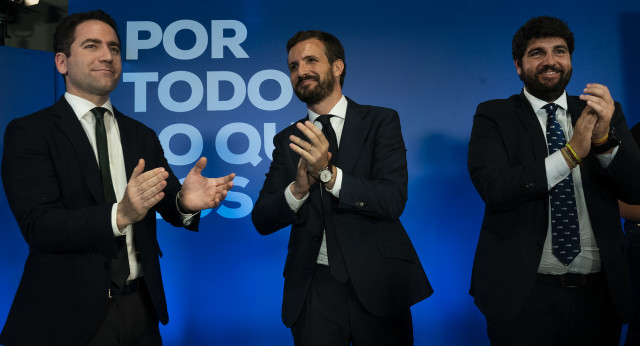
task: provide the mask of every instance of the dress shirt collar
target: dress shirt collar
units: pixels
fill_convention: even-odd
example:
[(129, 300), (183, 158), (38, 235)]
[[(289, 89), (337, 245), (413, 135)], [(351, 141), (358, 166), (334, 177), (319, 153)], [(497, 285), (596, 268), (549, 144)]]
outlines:
[[(548, 104), (548, 102), (540, 99), (532, 95), (524, 87), (523, 89), (524, 95), (532, 106), (534, 111), (537, 114), (539, 110), (543, 107)], [(568, 109), (567, 102), (567, 95), (565, 90), (559, 98), (552, 102), (556, 104), (561, 108), (566, 111)], [(544, 112), (546, 113), (546, 109)]]
[[(343, 94), (339, 101), (334, 106), (328, 114), (333, 115), (344, 120), (346, 117), (346, 113), (348, 102), (345, 96)], [(312, 123), (322, 114), (318, 114), (309, 109), (308, 111), (309, 119)]]
[(74, 112), (78, 118), (80, 120), (94, 108), (97, 107), (103, 107), (107, 109), (110, 114), (114, 114), (112, 105), (109, 98), (106, 103), (102, 105), (97, 105), (87, 100), (75, 95), (65, 92), (64, 96), (67, 101), (71, 106)]

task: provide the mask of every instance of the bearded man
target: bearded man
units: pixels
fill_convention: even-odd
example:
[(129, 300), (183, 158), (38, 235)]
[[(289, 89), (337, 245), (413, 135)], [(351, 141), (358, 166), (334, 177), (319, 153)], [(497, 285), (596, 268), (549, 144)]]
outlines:
[(580, 96), (568, 96), (565, 90), (572, 73), (571, 59), (574, 49), (574, 38), (566, 23), (557, 18), (539, 17), (530, 20), (514, 34), (512, 52), (517, 73), (524, 84), (521, 94), (505, 99), (483, 102), (477, 107), (469, 145), (468, 168), (473, 183), (486, 205), (473, 266), (470, 293), (486, 318), (488, 335), (492, 345), (619, 345), (622, 323), (629, 321), (631, 310), (631, 291), (623, 244), (624, 240), (617, 200), (632, 204), (640, 203), (640, 152), (634, 144), (619, 103), (614, 102), (607, 87), (596, 83), (586, 84)]
[(288, 64), (292, 86), (299, 99), (307, 104), (308, 116), (274, 136), (273, 160), (252, 214), (253, 223), (260, 234), (267, 235), (291, 225), (290, 238), (284, 272), (285, 281), (282, 314), (283, 323), (291, 329), (295, 345), (408, 345), (413, 345), (413, 332), (410, 306), (428, 297), (432, 290), (413, 246), (399, 219), (407, 200), (407, 172), (406, 151), (401, 131), (398, 113), (392, 109), (360, 105), (342, 95), (342, 89), (346, 68), (344, 50), (339, 40), (330, 34), (317, 31), (302, 31), (293, 36), (287, 44)]

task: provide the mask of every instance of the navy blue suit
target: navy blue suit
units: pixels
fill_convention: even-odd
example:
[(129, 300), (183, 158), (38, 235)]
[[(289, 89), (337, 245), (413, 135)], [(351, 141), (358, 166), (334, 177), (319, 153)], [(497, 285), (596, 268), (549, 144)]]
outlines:
[[(93, 334), (101, 322), (108, 306), (108, 290), (111, 282), (110, 261), (116, 257), (116, 246), (111, 221), (112, 204), (105, 204), (100, 171), (93, 151), (86, 134), (68, 102), (63, 96), (56, 104), (31, 115), (13, 120), (6, 129), (2, 168), (2, 178), (8, 201), (29, 249), (23, 275), (0, 339), (0, 343), (14, 345), (82, 345)], [(153, 130), (115, 110), (123, 151), (127, 180), (141, 157), (145, 160), (145, 171), (162, 166), (170, 173), (165, 190), (165, 196), (141, 221), (134, 224), (134, 241), (143, 270), (145, 280), (158, 320), (165, 324), (169, 321), (159, 263), (160, 249), (156, 236), (156, 210), (167, 221), (175, 226), (183, 226), (174, 200), (181, 186), (169, 167), (158, 139)], [(199, 219), (195, 219), (188, 229), (197, 230)]]
[[(433, 292), (414, 248), (399, 219), (404, 209), (407, 198), (407, 173), (406, 152), (397, 112), (391, 109), (361, 105), (349, 100), (336, 165), (343, 170), (343, 178), (340, 198), (333, 202), (333, 215), (339, 241), (354, 290), (364, 307), (371, 313), (378, 316), (390, 316), (426, 298)], [(293, 124), (274, 136), (273, 160), (252, 214), (253, 223), (260, 234), (270, 234), (287, 226), (292, 226), (284, 272), (285, 282), (282, 313), (283, 323), (289, 327), (294, 324), (300, 313), (310, 286), (322, 240), (322, 204), (319, 184), (311, 188), (309, 198), (295, 214), (287, 204), (284, 194), (285, 188), (296, 179), (296, 169), (300, 156), (289, 148), (289, 136), (293, 134), (301, 138), (306, 138)]]
[[(509, 320), (520, 310), (533, 288), (547, 233), (549, 196), (544, 160), (548, 156), (546, 141), (539, 122), (528, 100), (521, 94), (505, 99), (487, 101), (479, 105), (475, 115), (469, 146), (468, 167), (473, 184), (486, 204), (472, 271), (470, 294), (475, 298), (476, 305), (490, 320)], [(580, 169), (585, 199), (594, 235), (599, 248), (602, 267), (613, 304), (621, 321), (629, 321), (631, 309), (631, 291), (624, 250), (624, 239), (617, 200), (633, 204), (640, 203), (640, 153), (628, 129), (620, 104), (616, 103), (611, 125), (621, 143), (615, 157), (607, 168), (603, 168), (593, 152), (583, 159), (584, 164)], [(586, 103), (575, 96), (567, 96), (568, 109), (574, 127)]]

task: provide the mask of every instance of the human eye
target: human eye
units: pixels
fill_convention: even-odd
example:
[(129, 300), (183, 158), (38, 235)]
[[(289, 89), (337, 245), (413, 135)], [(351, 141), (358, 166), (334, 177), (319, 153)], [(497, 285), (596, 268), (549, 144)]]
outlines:
[(528, 56), (531, 57), (536, 57), (541, 55), (541, 54), (540, 50), (533, 50), (529, 52)]

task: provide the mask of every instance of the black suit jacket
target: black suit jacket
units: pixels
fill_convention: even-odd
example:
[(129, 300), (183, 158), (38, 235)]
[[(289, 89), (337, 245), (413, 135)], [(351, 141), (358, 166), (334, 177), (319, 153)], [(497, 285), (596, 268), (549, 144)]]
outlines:
[[(399, 116), (394, 110), (370, 106), (361, 106), (348, 99), (348, 106), (336, 165), (343, 170), (342, 187), (339, 200), (335, 200), (333, 214), (339, 240), (354, 289), (365, 308), (375, 315), (389, 315), (423, 300), (433, 292), (413, 246), (399, 219), (407, 199), (407, 174), (406, 151), (401, 132)], [(296, 176), (296, 169), (300, 156), (288, 147), (290, 134), (305, 138), (303, 134), (293, 125), (278, 133), (274, 138), (273, 161), (252, 213), (253, 223), (260, 234), (270, 234), (291, 224), (291, 230), (284, 272), (285, 281), (282, 316), (285, 325), (290, 326), (296, 321), (304, 302), (313, 274), (322, 240), (322, 209), (319, 186), (313, 188), (308, 199), (297, 213), (292, 212), (286, 201), (284, 191)]]
[[(480, 310), (490, 319), (508, 319), (517, 313), (530, 293), (533, 286), (547, 233), (549, 196), (544, 161), (548, 154), (544, 134), (533, 110), (523, 94), (504, 100), (493, 100), (479, 104), (475, 115), (469, 146), (468, 166), (472, 182), (486, 204), (484, 219), (482, 224), (473, 266), (470, 292)], [(621, 143), (614, 159), (607, 168), (603, 168), (593, 152), (586, 157), (580, 170), (586, 203), (595, 238), (599, 248), (602, 266), (613, 302), (622, 321), (628, 320), (630, 313), (630, 286), (624, 251), (622, 230), (617, 199), (633, 204), (640, 202), (640, 153), (630, 134), (620, 106), (617, 102), (611, 123)], [(568, 96), (568, 109), (574, 126), (586, 104), (577, 97)]]
[[(111, 204), (105, 204), (99, 167), (86, 134), (68, 102), (63, 96), (56, 104), (31, 115), (13, 120), (6, 129), (2, 168), (2, 178), (8, 201), (29, 248), (29, 253), (22, 278), (0, 338), (0, 343), (12, 345), (81, 345), (92, 335), (104, 317), (108, 303), (107, 293), (110, 286), (110, 260), (116, 256), (116, 246), (111, 223)], [(153, 130), (115, 110), (123, 151), (127, 180), (141, 157), (145, 160), (145, 171), (161, 166), (169, 172), (164, 199), (139, 222), (133, 225), (135, 245), (140, 254), (144, 278), (159, 320), (165, 324), (169, 321), (158, 257), (161, 253), (156, 237), (156, 210), (174, 226), (183, 226), (174, 200), (181, 185), (169, 168), (158, 139)], [(199, 219), (195, 219), (188, 229), (197, 230)]]

